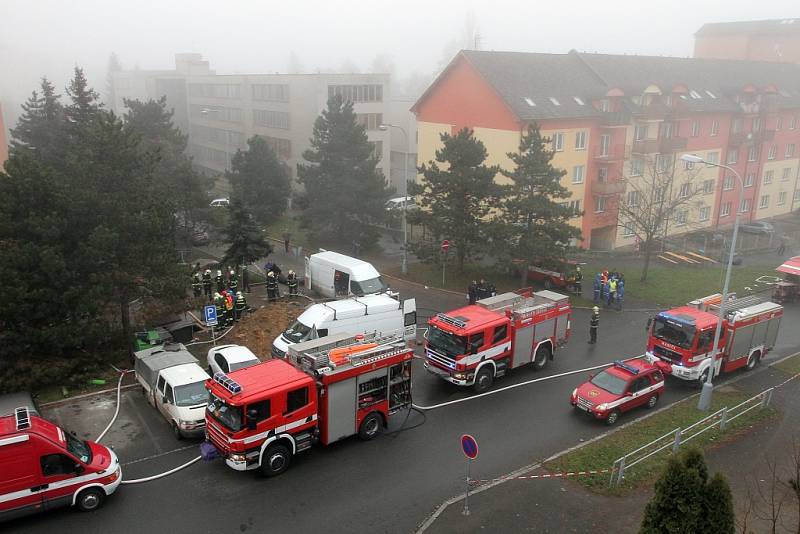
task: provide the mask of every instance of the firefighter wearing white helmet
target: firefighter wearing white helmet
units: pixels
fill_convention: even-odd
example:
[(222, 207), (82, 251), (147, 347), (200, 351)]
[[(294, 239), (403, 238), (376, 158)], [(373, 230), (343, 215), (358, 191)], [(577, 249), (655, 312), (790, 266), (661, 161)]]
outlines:
[(590, 340), (587, 342), (590, 344), (595, 344), (597, 340), (597, 332), (599, 325), (599, 307), (594, 305), (592, 315), (590, 321)]
[(266, 285), (267, 293), (268, 300), (272, 300), (278, 298), (278, 285), (277, 278), (274, 272), (270, 271), (267, 275)]
[(235, 298), (234, 305), (234, 317), (237, 322), (244, 314), (247, 308), (246, 298), (242, 292), (238, 291)]
[(290, 297), (298, 295), (298, 281), (295, 273), (293, 270), (289, 270), (287, 276), (287, 283), (289, 295)]

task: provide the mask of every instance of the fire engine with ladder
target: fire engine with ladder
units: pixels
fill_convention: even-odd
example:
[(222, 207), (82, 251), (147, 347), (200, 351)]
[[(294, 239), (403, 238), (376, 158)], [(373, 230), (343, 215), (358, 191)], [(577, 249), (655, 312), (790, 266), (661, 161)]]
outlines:
[(425, 353), (425, 369), (451, 383), (462, 386), (472, 386), (477, 393), (485, 392), (495, 379), (504, 375), (507, 370), (531, 363), (538, 371), (553, 357), (556, 348), (568, 340), (570, 333), (571, 307), (568, 296), (547, 290), (535, 292), (528, 288), (480, 300), (475, 304), (437, 315), (429, 320)]
[(242, 471), (260, 468), (266, 476), (275, 476), (286, 470), (295, 454), (308, 449), (317, 442), (327, 445), (356, 434), (363, 440), (371, 439), (387, 426), (389, 417), (400, 410), (411, 408), (411, 364), (414, 352), (407, 347), (402, 335), (387, 336), (339, 334), (292, 345), (286, 360), (274, 359), (227, 374), (219, 373), (205, 383), (210, 395), (206, 418), (208, 439), (220, 453), (231, 468)]
[[(675, 377), (690, 381), (695, 380), (706, 381), (711, 367), (715, 329), (719, 318), (721, 294), (714, 294), (691, 302), (687, 305), (659, 313), (650, 321), (646, 356), (652, 362), (659, 360), (667, 364), (666, 370)], [(723, 310), (723, 321), (714, 368), (714, 375), (742, 368), (753, 369), (768, 352), (774, 347), (783, 314), (783, 306), (757, 296), (728, 299)]]

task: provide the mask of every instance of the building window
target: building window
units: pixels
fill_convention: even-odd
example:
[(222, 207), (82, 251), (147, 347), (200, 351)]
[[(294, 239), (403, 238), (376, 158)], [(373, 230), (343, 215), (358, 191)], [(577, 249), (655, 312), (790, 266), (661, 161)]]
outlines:
[(769, 195), (762, 195), (760, 199), (759, 209), (764, 209), (768, 208), (769, 202)]
[(583, 183), (584, 179), (584, 172), (585, 168), (583, 165), (573, 166), (572, 184), (579, 184)]
[(795, 151), (795, 145), (796, 144), (792, 143), (786, 145), (785, 157), (788, 158), (794, 157)]
[(789, 129), (792, 130), (796, 129), (797, 117), (795, 116), (793, 116), (790, 118)]
[(727, 156), (726, 163), (729, 164), (736, 164), (738, 161), (738, 149), (729, 149)]
[(199, 119), (213, 121), (234, 122), (239, 123), (243, 122), (243, 113), (241, 108), (235, 108), (219, 106), (214, 106), (194, 105), (190, 105), (190, 116), (195, 119)]
[(599, 197), (596, 197), (595, 209), (595, 213), (601, 213), (605, 211), (605, 205), (606, 197), (602, 196), (597, 196)]
[(682, 226), (686, 224), (688, 216), (688, 210), (678, 210), (676, 213), (676, 225), (678, 226)]
[(694, 169), (694, 162), (688, 161), (683, 161), (683, 164), (684, 170), (690, 170)]
[(600, 138), (600, 147), (599, 156), (604, 157), (609, 155), (610, 139), (610, 135), (606, 134), (602, 134)]
[(732, 176), (725, 176), (723, 182), (723, 190), (726, 191), (732, 190), (734, 185), (734, 177)]
[(787, 193), (784, 191), (782, 191), (778, 193), (777, 205), (784, 205), (786, 202)]
[(786, 167), (782, 171), (781, 181), (785, 182), (789, 180), (790, 178), (791, 172), (791, 168)]
[(631, 190), (633, 191), (628, 191), (627, 196), (627, 205), (634, 208), (638, 207), (639, 203), (640, 195), (640, 191), (636, 190)]
[(646, 125), (637, 125), (634, 129), (634, 140), (639, 141), (643, 140), (647, 138), (648, 126)]
[(757, 117), (752, 119), (752, 132), (757, 132), (761, 130), (762, 122), (760, 118)]
[(339, 96), (345, 101), (349, 101), (354, 103), (373, 102), (383, 102), (383, 86), (379, 84), (368, 84), (366, 85), (328, 85), (328, 97)]
[(580, 207), (581, 201), (579, 200), (574, 200), (569, 202), (568, 207), (572, 214), (572, 216), (579, 216), (581, 211)]
[(610, 108), (608, 99), (601, 99), (598, 104), (599, 106), (599, 111), (604, 112), (609, 112)]
[(558, 132), (553, 134), (552, 141), (552, 146), (554, 151), (559, 152), (564, 151), (564, 133)]
[(669, 158), (661, 154), (657, 154), (655, 162), (657, 171), (663, 173), (667, 172), (669, 168), (669, 162), (670, 162)]
[(587, 135), (585, 131), (580, 131), (576, 133), (575, 142), (575, 150), (584, 150), (586, 147), (586, 137)]
[(740, 201), (739, 212), (742, 213), (746, 213), (750, 211), (750, 199), (743, 199)]
[(780, 131), (782, 127), (782, 117), (778, 116), (776, 119), (775, 129), (776, 131)]
[(698, 215), (699, 221), (704, 222), (709, 220), (710, 216), (710, 207), (708, 206), (704, 206), (699, 209), (699, 213)]
[(599, 169), (598, 167), (598, 182), (603, 183), (607, 181), (608, 177), (608, 168), (604, 167), (600, 167)]
[(236, 99), (241, 98), (241, 86), (237, 84), (216, 84), (194, 83), (189, 85), (188, 91), (190, 97), (202, 97), (221, 98)]
[(632, 159), (630, 165), (630, 176), (642, 176), (644, 168), (644, 160), (640, 159)]
[(759, 151), (757, 146), (751, 146), (748, 152), (748, 160), (749, 162), (753, 162), (758, 160), (758, 153)]
[(713, 193), (714, 187), (714, 182), (716, 182), (712, 179), (707, 179), (709, 180), (704, 180), (703, 185), (703, 194), (709, 194)]
[(624, 226), (623, 227), (623, 236), (626, 237), (631, 237), (635, 234), (634, 230), (631, 226), (627, 225), (626, 225)]
[(264, 101), (285, 102), (289, 102), (289, 85), (285, 84), (252, 84), (252, 96), (253, 100)]
[(257, 126), (262, 126), (281, 129), (289, 129), (290, 127), (289, 113), (277, 111), (253, 109), (253, 124)]
[(700, 122), (697, 120), (693, 120), (692, 123), (691, 132), (691, 136), (694, 137), (699, 137), (700, 133)]
[(718, 164), (719, 160), (719, 152), (708, 152), (705, 160), (707, 163), (715, 165)]
[[(659, 128), (659, 137), (662, 139), (669, 139), (673, 137), (673, 124), (670, 122), (662, 122)], [(677, 136), (677, 131), (675, 133)], [(674, 129), (677, 130), (677, 128)]]
[(689, 195), (691, 191), (691, 185), (690, 183), (686, 183), (681, 185), (679, 192), (679, 198), (687, 198)]
[(356, 114), (356, 119), (358, 123), (363, 126), (367, 130), (378, 130), (383, 123), (383, 115), (380, 113), (367, 113), (363, 114)]
[(749, 173), (745, 176), (743, 185), (746, 189), (748, 187), (752, 187), (755, 181), (755, 173)]
[(768, 160), (774, 160), (777, 154), (778, 147), (774, 144), (770, 146), (768, 153)]
[(773, 170), (768, 170), (770, 171), (766, 171), (764, 175), (763, 180), (764, 185), (767, 185), (772, 183), (773, 182), (774, 172)]
[(717, 136), (719, 133), (719, 121), (714, 119), (711, 123), (710, 134), (712, 136)]
[(727, 202), (723, 204), (722, 204), (720, 212), (720, 217), (726, 217), (730, 215), (731, 211), (731, 202)]
[(743, 127), (743, 119), (741, 118), (735, 118), (732, 123), (732, 132), (734, 133), (738, 133), (742, 131)]

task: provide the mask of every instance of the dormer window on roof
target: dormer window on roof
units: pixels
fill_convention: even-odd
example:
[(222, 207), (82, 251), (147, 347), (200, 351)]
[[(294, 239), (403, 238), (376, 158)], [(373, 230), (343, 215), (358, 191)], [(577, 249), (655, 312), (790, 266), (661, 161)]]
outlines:
[(574, 101), (579, 105), (581, 106), (585, 105), (585, 103), (581, 98), (577, 96), (573, 96)]
[(549, 97), (550, 102), (554, 105), (556, 106), (560, 106), (560, 102), (554, 97)]
[(528, 106), (533, 107), (537, 106), (536, 105), (534, 101), (530, 98), (529, 97), (525, 97), (524, 99)]
[(705, 90), (705, 92), (710, 98), (715, 99), (717, 98), (717, 96), (709, 90)]
[(696, 99), (700, 99), (702, 98), (700, 94), (696, 91), (694, 90), (690, 90), (689, 95), (690, 93), (691, 98)]

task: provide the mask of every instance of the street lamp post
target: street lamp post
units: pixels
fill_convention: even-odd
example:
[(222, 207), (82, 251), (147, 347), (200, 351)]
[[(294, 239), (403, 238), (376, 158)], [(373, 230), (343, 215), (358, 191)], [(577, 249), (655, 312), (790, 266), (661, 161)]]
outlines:
[(407, 218), (408, 190), (408, 183), (407, 166), (408, 158), (409, 140), (408, 135), (405, 129), (396, 125), (385, 123), (378, 126), (380, 131), (386, 131), (390, 128), (394, 128), (398, 129), (403, 133), (405, 141), (406, 152), (404, 152), (404, 169), (403, 178), (404, 188), (402, 224), (403, 228), (403, 252), (401, 270), (402, 274), (407, 274), (408, 270), (408, 265), (407, 250), (408, 246), (407, 233)]
[(683, 154), (680, 159), (689, 163), (700, 163), (729, 170), (734, 174), (739, 184), (735, 221), (726, 272), (713, 343), (711, 360), (698, 402), (698, 409), (705, 411), (710, 409), (713, 389), (712, 380), (718, 352), (718, 347), (727, 300), (730, 279), (741, 213), (740, 206), (744, 192), (744, 188), (742, 178), (736, 170), (726, 165), (706, 161), (695, 154)]

